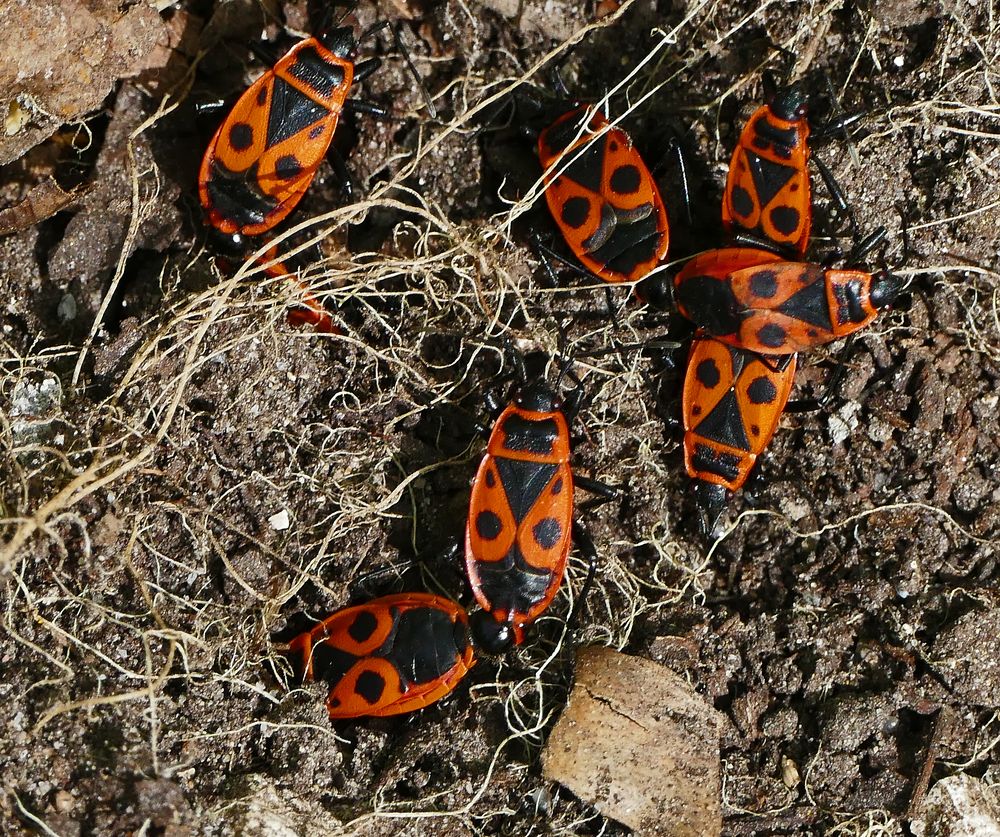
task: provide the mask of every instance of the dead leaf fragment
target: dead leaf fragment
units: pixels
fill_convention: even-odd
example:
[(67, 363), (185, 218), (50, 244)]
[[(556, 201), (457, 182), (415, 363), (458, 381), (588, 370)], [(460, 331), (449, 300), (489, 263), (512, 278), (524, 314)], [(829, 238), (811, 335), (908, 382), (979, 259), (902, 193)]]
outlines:
[(669, 835), (673, 837), (716, 837), (721, 831), (719, 744), (720, 716), (679, 676), (661, 665), (601, 647), (581, 649), (577, 659), (576, 682), (568, 703), (551, 736), (543, 756), (544, 776), (562, 784), (603, 813), (633, 829), (637, 835)]
[(0, 210), (0, 236), (25, 230), (78, 202), (86, 190), (73, 190), (66, 192), (50, 177), (33, 187), (25, 198), (13, 206)]

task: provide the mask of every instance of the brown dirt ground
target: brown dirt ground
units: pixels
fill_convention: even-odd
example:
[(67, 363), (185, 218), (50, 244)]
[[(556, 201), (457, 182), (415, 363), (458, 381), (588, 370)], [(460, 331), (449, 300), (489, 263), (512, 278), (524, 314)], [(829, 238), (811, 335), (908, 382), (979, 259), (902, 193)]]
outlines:
[[(296, 689), (271, 642), (300, 614), (322, 615), (348, 601), (357, 576), (388, 566), (400, 577), (372, 581), (377, 591), (411, 586), (465, 596), (460, 572), (436, 559), (458, 534), (479, 445), (470, 425), (500, 358), (482, 339), (511, 333), (523, 349), (595, 348), (611, 344), (603, 292), (566, 271), (554, 288), (496, 194), (511, 132), (476, 130), (493, 110), (481, 103), (536, 70), (543, 56), (578, 39), (563, 74), (580, 97), (595, 97), (629, 77), (610, 102), (650, 161), (667, 156), (668, 138), (677, 134), (691, 157), (696, 225), (685, 233), (672, 165), (662, 182), (677, 226), (675, 255), (715, 232), (719, 191), (736, 130), (759, 98), (761, 68), (806, 70), (821, 93), (825, 71), (847, 109), (871, 112), (852, 142), (821, 149), (866, 227), (890, 227), (889, 259), (899, 257), (901, 214), (909, 225), (908, 300), (859, 339), (836, 397), (826, 410), (785, 417), (753, 491), (735, 499), (723, 538), (710, 545), (699, 535), (674, 427), (676, 376), (660, 358), (634, 354), (579, 363), (589, 394), (576, 461), (580, 472), (625, 486), (625, 499), (585, 516), (602, 558), (577, 642), (609, 644), (672, 666), (728, 717), (722, 748), (725, 834), (901, 834), (930, 781), (961, 770), (990, 779), (1000, 732), (1000, 643), (997, 377), (999, 373), (997, 30), (990, 3), (907, 0), (854, 4), (634, 0), (618, 19), (575, 38), (593, 19), (593, 3), (518, 2), (361, 2), (359, 22), (411, 15), (403, 30), (440, 110), (428, 121), (412, 81), (392, 55), (364, 92), (400, 116), (390, 124), (360, 118), (342, 134), (360, 193), (348, 207), (326, 166), (294, 220), (324, 248), (308, 280), (341, 313), (345, 336), (320, 335), (286, 325), (289, 283), (219, 275), (205, 246), (193, 181), (205, 138), (191, 104), (240, 90), (257, 67), (244, 45), (265, 19), (260, 5), (184, 1), (162, 15), (209, 23), (201, 43), (214, 41), (179, 106), (138, 131), (162, 101), (155, 73), (121, 83), (88, 125), (89, 147), (74, 124), (0, 172), (0, 199), (10, 206), (50, 174), (66, 187), (93, 184), (75, 208), (1, 240), (2, 350), (0, 513), (3, 519), (0, 770), (6, 833), (143, 834), (620, 834), (622, 829), (540, 776), (539, 750), (566, 697), (573, 661), (559, 623), (585, 571), (579, 563), (535, 642), (499, 663), (482, 662), (451, 698), (413, 717), (330, 727), (319, 687)], [(664, 333), (667, 319), (627, 305), (617, 338), (626, 342)], [(804, 359), (800, 392), (818, 391), (839, 360), (837, 346)], [(291, 24), (306, 26), (305, 2), (277, 8)], [(284, 509), (291, 526), (277, 531), (268, 520)]]

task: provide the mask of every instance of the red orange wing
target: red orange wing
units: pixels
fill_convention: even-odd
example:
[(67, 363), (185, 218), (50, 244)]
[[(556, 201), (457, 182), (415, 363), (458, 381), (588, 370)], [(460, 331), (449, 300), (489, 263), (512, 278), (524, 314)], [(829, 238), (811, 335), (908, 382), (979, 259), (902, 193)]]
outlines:
[[(594, 112), (580, 138), (573, 139), (589, 109), (579, 108), (561, 116), (539, 139), (539, 156), (546, 173), (546, 198), (550, 211), (570, 249), (586, 268), (607, 282), (635, 281), (653, 269), (666, 255), (669, 244), (669, 230), (665, 206), (651, 173), (626, 132), (617, 127), (609, 128), (607, 120), (600, 112)], [(605, 127), (607, 132), (596, 136)]]
[(870, 301), (871, 274), (861, 270), (828, 270), (816, 264), (781, 262), (730, 273), (730, 286), (741, 307), (741, 322), (738, 335), (719, 338), (748, 350), (771, 354), (781, 354), (800, 351), (844, 337), (870, 324), (879, 314)]
[(353, 64), (329, 52), (313, 37), (298, 43), (240, 97), (212, 140), (203, 159), (199, 177), (199, 194), (210, 222), (225, 234), (259, 235), (274, 227), (290, 213), (307, 189), (329, 147), (353, 76)]
[(763, 451), (773, 435), (791, 390), (796, 362), (794, 354), (779, 358), (765, 358), (753, 353), (731, 347), (711, 338), (699, 336), (693, 340), (684, 384), (682, 413), (685, 431), (685, 464), (689, 475), (693, 478), (722, 485), (731, 490), (738, 490), (746, 480), (757, 456)]
[(805, 118), (792, 122), (779, 118), (766, 106), (757, 110), (744, 129), (732, 157), (722, 204), (723, 223), (731, 232), (738, 229), (753, 233), (803, 254), (807, 248), (812, 216), (811, 191), (808, 164), (810, 152), (808, 144), (809, 126)]
[(405, 593), (374, 600), (366, 604), (338, 611), (311, 630), (295, 638), (289, 645), (290, 652), (301, 656), (305, 680), (324, 678), (332, 683), (326, 704), (330, 717), (335, 719), (400, 714), (424, 707), (450, 692), (473, 664), (473, 650), (468, 638), (467, 616), (461, 606), (442, 597), (419, 593)]

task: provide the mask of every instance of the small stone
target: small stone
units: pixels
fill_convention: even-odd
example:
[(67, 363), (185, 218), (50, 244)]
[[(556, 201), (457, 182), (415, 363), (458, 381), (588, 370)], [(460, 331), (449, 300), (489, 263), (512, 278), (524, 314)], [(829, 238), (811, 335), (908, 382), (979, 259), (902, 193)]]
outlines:
[(781, 763), (782, 780), (785, 786), (790, 790), (798, 786), (801, 780), (800, 774), (796, 762), (787, 756), (782, 756)]
[(70, 293), (66, 293), (61, 299), (57, 307), (57, 315), (62, 323), (69, 323), (76, 319), (78, 307), (74, 296)]
[(290, 525), (290, 519), (287, 510), (283, 509), (268, 518), (269, 525), (276, 531), (283, 531), (288, 529)]

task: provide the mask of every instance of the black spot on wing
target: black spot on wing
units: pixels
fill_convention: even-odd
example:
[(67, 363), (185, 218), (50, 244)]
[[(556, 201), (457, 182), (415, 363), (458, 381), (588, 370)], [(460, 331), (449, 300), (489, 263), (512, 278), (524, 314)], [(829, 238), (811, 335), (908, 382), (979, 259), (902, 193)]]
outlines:
[(502, 531), (502, 522), (499, 516), (491, 510), (485, 510), (478, 513), (475, 521), (476, 531), (480, 538), (489, 541), (495, 540), (499, 536)]
[(492, 468), (487, 468), (485, 475), (485, 483), (488, 488), (493, 488), (496, 484), (496, 474)]
[(581, 196), (574, 196), (565, 201), (561, 209), (560, 218), (563, 223), (573, 229), (578, 229), (585, 224), (590, 214), (590, 200)]
[(799, 210), (793, 207), (781, 205), (771, 209), (769, 215), (772, 224), (777, 231), (787, 236), (793, 234), (798, 228), (801, 216)]
[(758, 341), (764, 346), (768, 348), (777, 349), (783, 347), (787, 338), (787, 331), (782, 327), (773, 323), (767, 323), (758, 329), (757, 336)]
[(269, 110), (266, 145), (271, 147), (303, 131), (328, 115), (329, 111), (326, 107), (312, 100), (279, 77), (274, 80), (271, 106)]
[(551, 549), (558, 544), (562, 536), (562, 527), (559, 521), (555, 518), (551, 517), (547, 517), (536, 523), (532, 530), (532, 534), (535, 541), (542, 549), (547, 550)]
[(714, 389), (721, 382), (721, 374), (717, 364), (714, 359), (710, 358), (700, 361), (695, 370), (695, 378), (701, 385), (708, 389)]
[(632, 194), (638, 191), (642, 182), (642, 176), (638, 167), (632, 164), (625, 164), (616, 168), (612, 174), (609, 181), (611, 189), (616, 193), (621, 194)]
[(371, 706), (374, 706), (383, 696), (387, 684), (383, 676), (377, 672), (365, 669), (358, 677), (355, 684), (355, 692)]
[(374, 614), (367, 610), (362, 610), (356, 616), (347, 630), (348, 635), (356, 642), (360, 644), (368, 640), (378, 627), (378, 619)]
[(761, 269), (753, 273), (750, 279), (750, 290), (753, 295), (762, 299), (769, 299), (774, 297), (777, 292), (778, 285), (777, 280), (777, 274), (774, 270)]
[(754, 203), (751, 194), (741, 186), (736, 185), (731, 192), (731, 204), (734, 214), (741, 218), (747, 218), (752, 214), (754, 207)]
[(268, 89), (269, 85), (265, 83), (261, 87), (258, 92), (256, 99), (257, 106), (263, 106), (267, 103)]
[(229, 133), (229, 141), (232, 147), (237, 151), (241, 152), (250, 148), (253, 144), (253, 130), (250, 124), (243, 122), (236, 122), (231, 127)]
[(758, 405), (771, 404), (776, 400), (778, 394), (777, 389), (772, 381), (767, 377), (762, 375), (754, 379), (747, 388), (747, 395), (752, 404)]
[(303, 167), (297, 158), (293, 155), (284, 155), (275, 162), (275, 174), (278, 179), (286, 181), (293, 179), (299, 176), (303, 172)]
[(314, 47), (310, 46), (297, 51), (295, 62), (291, 66), (289, 70), (290, 74), (303, 83), (311, 88), (322, 98), (329, 98), (333, 92), (344, 80), (344, 72), (341, 66), (330, 63), (323, 59)]

